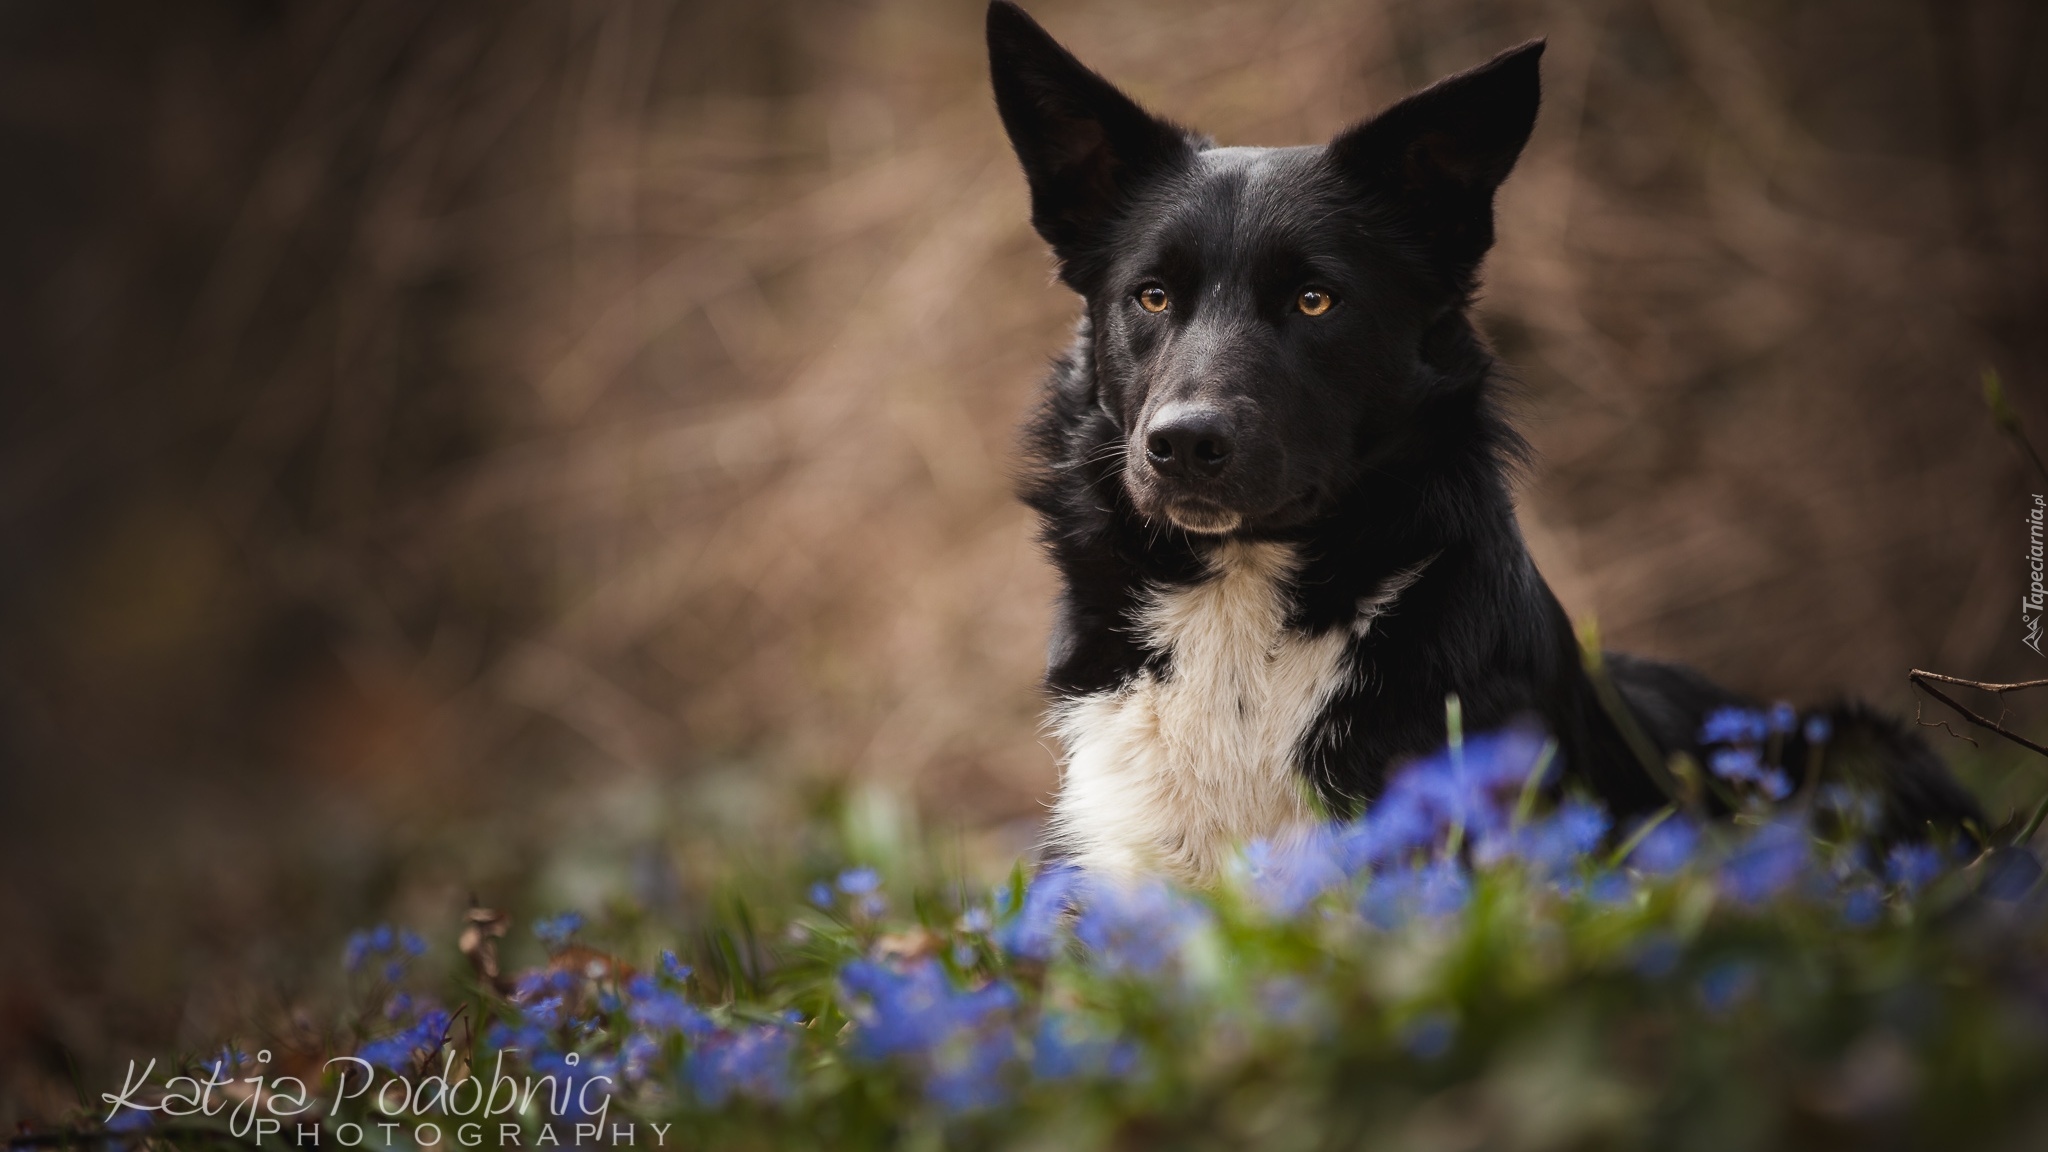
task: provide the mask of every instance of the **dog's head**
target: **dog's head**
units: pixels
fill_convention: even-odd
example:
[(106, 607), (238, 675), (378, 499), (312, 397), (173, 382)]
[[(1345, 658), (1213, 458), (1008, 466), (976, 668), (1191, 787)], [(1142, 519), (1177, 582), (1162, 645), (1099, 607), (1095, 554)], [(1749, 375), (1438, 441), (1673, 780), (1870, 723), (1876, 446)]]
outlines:
[(1478, 264), (1493, 240), (1493, 198), (1532, 130), (1539, 97), (1539, 40), (1414, 94), (1322, 146), (1276, 148), (1217, 147), (1146, 111), (1072, 56), (1015, 5), (999, 0), (989, 8), (987, 29), (997, 107), (1029, 181), (1033, 225), (1057, 255), (1062, 280), (1088, 300), (1097, 402), (1123, 435), (1124, 481), (1139, 512), (1201, 534), (1281, 529), (1312, 517), (1376, 462), (1401, 453), (1432, 390), (1445, 385), (1441, 362), (1470, 344), (1465, 314)]

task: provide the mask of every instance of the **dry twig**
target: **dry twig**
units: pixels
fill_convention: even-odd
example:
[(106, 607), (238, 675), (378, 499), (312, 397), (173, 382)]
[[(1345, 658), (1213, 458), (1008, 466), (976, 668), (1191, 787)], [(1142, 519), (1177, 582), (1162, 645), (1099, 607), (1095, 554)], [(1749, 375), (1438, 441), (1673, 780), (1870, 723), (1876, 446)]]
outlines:
[(1997, 734), (2040, 755), (2048, 756), (2048, 748), (2008, 729), (1999, 722), (1983, 716), (1968, 708), (1934, 686), (1935, 682), (1966, 687), (2001, 695), (2008, 692), (2048, 687), (2048, 680), (2037, 680), (2003, 684), (1977, 681), (1918, 669), (1909, 672), (1909, 679), (1913, 684), (1953, 710), (1969, 723)]
[[(1966, 687), (2002, 696), (2006, 693), (2048, 687), (2048, 680), (2034, 680), (2009, 683), (1990, 683), (1915, 669), (1908, 674), (1910, 682), (1953, 710), (1971, 724), (2000, 735), (2012, 742), (2043, 756), (2048, 756), (2048, 748), (2011, 731), (1998, 722), (1989, 719), (1971, 710), (1933, 686), (1934, 682)], [(2029, 842), (2048, 817), (2048, 796), (2044, 796), (2012, 839), (2014, 845), (2023, 845)]]

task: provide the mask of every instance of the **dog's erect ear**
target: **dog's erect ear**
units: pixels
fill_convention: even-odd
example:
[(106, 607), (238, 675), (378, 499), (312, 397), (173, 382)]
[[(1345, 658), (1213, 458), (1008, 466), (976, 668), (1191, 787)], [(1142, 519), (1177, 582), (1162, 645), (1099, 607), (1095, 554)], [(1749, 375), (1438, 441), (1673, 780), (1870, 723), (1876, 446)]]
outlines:
[(1493, 200), (1496, 189), (1511, 171), (1534, 126), (1540, 95), (1539, 62), (1545, 43), (1539, 39), (1502, 53), (1484, 65), (1449, 77), (1409, 96), (1369, 120), (1346, 131), (1333, 141), (1329, 151), (1337, 166), (1372, 195), (1391, 200), (1428, 245), (1433, 259), (1460, 291), (1469, 290), (1471, 274), (1493, 242)]
[(994, 92), (999, 114), (1027, 177), (1032, 199), (1032, 224), (1060, 258), (1063, 279), (1085, 292), (1095, 262), (1089, 258), (1104, 240), (1104, 225), (1112, 219), (1137, 184), (1183, 160), (1192, 149), (1181, 129), (1151, 115), (1063, 48), (1021, 9), (1006, 0), (995, 0), (987, 11), (987, 35)]

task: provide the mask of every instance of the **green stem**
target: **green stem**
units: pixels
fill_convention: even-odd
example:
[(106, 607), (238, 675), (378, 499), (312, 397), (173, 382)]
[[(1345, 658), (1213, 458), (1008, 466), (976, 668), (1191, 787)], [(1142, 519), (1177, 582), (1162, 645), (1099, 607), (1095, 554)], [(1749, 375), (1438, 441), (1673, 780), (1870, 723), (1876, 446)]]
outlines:
[(2048, 817), (2048, 795), (2044, 795), (2026, 823), (2012, 842), (2016, 846), (2026, 846)]
[(1553, 738), (1547, 740), (1522, 785), (1510, 828), (1518, 829), (1526, 823), (1532, 813), (1542, 780), (1554, 758), (1557, 750), (1557, 742)]
[(1675, 805), (1667, 805), (1646, 820), (1619, 845), (1609, 858), (1609, 867), (1619, 867), (1638, 846), (1660, 825), (1677, 813), (1678, 809)]
[[(1445, 704), (1449, 754), (1454, 771), (1462, 782), (1463, 769), (1462, 746), (1462, 705), (1458, 695), (1453, 692), (1447, 694)], [(1461, 850), (1465, 828), (1461, 817), (1453, 825), (1445, 847), (1445, 860), (1456, 860)]]
[(1986, 366), (1981, 370), (1980, 377), (1986, 403), (1990, 409), (1995, 425), (2015, 443), (2042, 478), (2048, 481), (2048, 467), (2026, 433), (2017, 413), (2006, 396), (2000, 375), (1994, 367)]
[(1589, 616), (1581, 625), (1579, 634), (1582, 662), (1597, 699), (1647, 773), (1674, 804), (1686, 804), (1686, 798), (1660, 757), (1654, 744), (1640, 727), (1607, 673), (1600, 644), (1597, 621)]

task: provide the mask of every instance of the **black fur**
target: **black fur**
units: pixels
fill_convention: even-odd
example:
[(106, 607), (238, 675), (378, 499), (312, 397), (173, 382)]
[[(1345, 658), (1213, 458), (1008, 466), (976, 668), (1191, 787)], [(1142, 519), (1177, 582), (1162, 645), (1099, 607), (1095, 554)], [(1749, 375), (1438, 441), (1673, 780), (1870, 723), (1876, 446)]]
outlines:
[[(1014, 5), (997, 0), (987, 14), (996, 104), (1030, 182), (1033, 224), (1055, 251), (1062, 280), (1086, 299), (1085, 314), (1027, 429), (1025, 493), (1065, 583), (1049, 653), (1048, 688), (1061, 697), (1104, 691), (1171, 657), (1139, 646), (1130, 619), (1143, 589), (1204, 580), (1204, 552), (1225, 536), (1286, 541), (1302, 555), (1292, 626), (1310, 633), (1344, 627), (1387, 578), (1425, 562), (1421, 577), (1348, 653), (1355, 673), (1307, 737), (1298, 759), (1329, 808), (1348, 813), (1378, 793), (1388, 766), (1444, 743), (1446, 693), (1460, 695), (1467, 724), (1481, 730), (1534, 714), (1558, 737), (1567, 768), (1621, 815), (1659, 807), (1667, 798), (1596, 697), (1566, 615), (1529, 558), (1515, 519), (1509, 480), (1526, 447), (1503, 416), (1494, 360), (1469, 318), (1478, 265), (1493, 240), (1493, 196), (1525, 144), (1538, 112), (1540, 40), (1414, 94), (1320, 148), (1224, 149), (1150, 114), (1078, 62)], [(1844, 738), (1882, 751), (1901, 828), (1977, 817), (1976, 807), (1917, 738), (1863, 709), (1834, 710)], [(1616, 655), (1606, 663), (1637, 721), (1663, 753), (1692, 752), (1703, 714), (1741, 699), (1688, 670)], [(1309, 315), (1303, 291), (1335, 298), (1325, 313)]]

